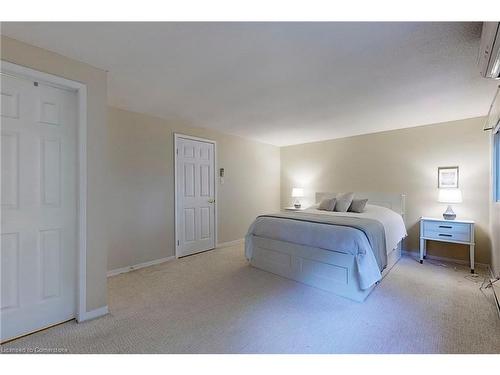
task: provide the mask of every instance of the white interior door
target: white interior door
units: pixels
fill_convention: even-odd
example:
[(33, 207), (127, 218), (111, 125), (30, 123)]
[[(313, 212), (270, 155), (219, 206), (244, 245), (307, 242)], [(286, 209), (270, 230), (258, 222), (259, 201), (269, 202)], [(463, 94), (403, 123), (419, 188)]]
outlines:
[(76, 235), (76, 176), (77, 170), (76, 154), (77, 96), (76, 92), (51, 87), (23, 79), (2, 75), (1, 80), (1, 245), (0, 255), (1, 265), (1, 287), (0, 328), (2, 341), (71, 319), (76, 315), (76, 256), (77, 252)]
[(176, 138), (176, 145), (176, 208), (177, 256), (184, 256), (215, 248), (215, 147), (214, 143), (184, 138)]

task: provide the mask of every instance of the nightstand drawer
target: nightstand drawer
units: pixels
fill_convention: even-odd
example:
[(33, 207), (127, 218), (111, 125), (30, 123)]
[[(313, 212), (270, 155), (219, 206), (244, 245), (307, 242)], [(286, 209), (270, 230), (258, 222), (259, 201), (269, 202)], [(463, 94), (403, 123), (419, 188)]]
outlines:
[(457, 233), (453, 232), (437, 231), (424, 231), (424, 237), (428, 239), (444, 240), (453, 241), (470, 242), (470, 233)]
[(451, 233), (456, 234), (460, 233), (461, 234), (465, 234), (468, 238), (470, 234), (470, 225), (465, 223), (452, 223), (446, 222), (424, 221), (424, 233), (427, 237), (427, 233), (432, 232), (446, 233), (449, 234)]

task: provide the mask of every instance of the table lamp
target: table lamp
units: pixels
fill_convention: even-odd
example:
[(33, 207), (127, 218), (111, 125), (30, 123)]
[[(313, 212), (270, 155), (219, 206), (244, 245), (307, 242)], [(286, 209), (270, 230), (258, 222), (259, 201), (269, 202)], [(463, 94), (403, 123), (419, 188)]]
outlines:
[(454, 203), (462, 203), (462, 195), (461, 190), (457, 189), (439, 189), (438, 201), (441, 203), (447, 203), (448, 205), (447, 210), (443, 214), (443, 218), (446, 220), (453, 220), (457, 217), (453, 210), (451, 204)]
[(303, 188), (293, 188), (292, 191), (292, 198), (295, 198), (294, 205), (295, 208), (301, 208), (301, 204), (299, 198), (303, 197), (304, 196), (304, 192)]

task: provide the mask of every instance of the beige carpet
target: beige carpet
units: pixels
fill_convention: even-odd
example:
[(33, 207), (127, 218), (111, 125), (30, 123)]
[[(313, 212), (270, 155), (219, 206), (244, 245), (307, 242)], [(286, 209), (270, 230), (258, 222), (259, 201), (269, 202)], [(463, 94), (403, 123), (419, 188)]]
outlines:
[(77, 353), (500, 353), (500, 322), (490, 294), (483, 295), (479, 289), (480, 281), (468, 279), (467, 268), (450, 265), (443, 267), (434, 262), (421, 265), (414, 259), (406, 257), (401, 260), (364, 303), (356, 303), (320, 290), (300, 284), (248, 266), (243, 256), (242, 245), (217, 250), (109, 278), (109, 301), (110, 315), (82, 324), (72, 322), (8, 343), (2, 348), (62, 348)]

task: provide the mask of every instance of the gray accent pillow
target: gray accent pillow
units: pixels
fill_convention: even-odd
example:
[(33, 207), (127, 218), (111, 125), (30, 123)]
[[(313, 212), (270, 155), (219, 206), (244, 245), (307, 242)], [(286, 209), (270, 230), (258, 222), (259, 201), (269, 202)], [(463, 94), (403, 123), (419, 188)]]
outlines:
[(354, 197), (354, 193), (352, 192), (348, 192), (350, 193), (341, 193), (337, 194), (336, 199), (336, 204), (334, 210), (334, 211), (339, 212), (347, 212), (351, 204)]
[(323, 199), (320, 204), (319, 203), (318, 210), (320, 210), (333, 211), (335, 207), (336, 201), (335, 197), (330, 199)]
[(348, 210), (350, 212), (362, 213), (363, 212), (365, 207), (368, 200), (369, 199), (353, 199), (351, 204)]

